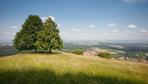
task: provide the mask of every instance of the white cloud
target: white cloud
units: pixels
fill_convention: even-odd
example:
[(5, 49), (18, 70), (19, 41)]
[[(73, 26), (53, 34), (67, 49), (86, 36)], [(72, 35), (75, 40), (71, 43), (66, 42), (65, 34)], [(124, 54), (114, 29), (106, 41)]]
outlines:
[(128, 28), (132, 29), (136, 29), (137, 27), (137, 26), (133, 24), (130, 24), (129, 23)]
[(130, 2), (132, 0), (121, 0), (124, 2)]
[(4, 32), (4, 34), (9, 35), (15, 35), (15, 33), (13, 32)]
[[(148, 39), (147, 38), (148, 33), (144, 33), (141, 32), (136, 30), (137, 31), (129, 30), (121, 32), (123, 31), (116, 29), (115, 29), (111, 31), (89, 31), (92, 29), (88, 30), (81, 30), (80, 32), (80, 30), (76, 28), (72, 28), (73, 31), (66, 31), (62, 30), (60, 35), (61, 35), (62, 38), (69, 40), (69, 39), (72, 40), (125, 40), (144, 39), (142, 38), (146, 39), (144, 38)], [(143, 31), (145, 32), (145, 30), (141, 30)]]
[(104, 37), (105, 36), (109, 34), (107, 32), (103, 32)]
[(92, 24), (88, 26), (91, 28), (97, 27), (95, 26), (97, 25), (92, 25)]
[(19, 27), (17, 26), (12, 26), (9, 28), (16, 29)]
[(47, 17), (41, 17), (42, 21), (46, 21)]
[[(83, 30), (85, 31), (74, 32), (70, 32), (70, 31), (64, 33), (66, 34), (62, 34), (62, 37), (67, 39), (74, 40), (94, 40), (99, 38), (100, 40), (100, 36), (103, 36), (103, 34), (101, 33), (89, 31), (87, 30), (88, 31)], [(75, 30), (75, 28), (72, 29)], [(67, 34), (69, 35), (66, 35)]]
[(140, 29), (140, 33), (141, 32), (145, 33), (148, 32), (146, 29)]
[(55, 21), (55, 17), (53, 16), (48, 16), (48, 18), (50, 18), (54, 21)]
[(76, 28), (72, 28), (72, 31), (77, 32), (82, 31), (80, 29)]
[(130, 31), (128, 30), (124, 31), (127, 33), (130, 33)]
[(128, 34), (135, 33), (135, 31), (134, 31), (126, 30), (125, 33), (130, 33)]
[(122, 0), (123, 2), (128, 3), (135, 3), (140, 2), (144, 2), (148, 1), (148, 0)]
[(59, 24), (56, 26), (60, 27), (63, 25)]
[(54, 22), (55, 21), (55, 17), (53, 16), (50, 16), (46, 17), (41, 17), (42, 21), (45, 22), (47, 18), (51, 18)]
[(111, 31), (117, 33), (120, 31), (116, 29), (115, 29)]
[(110, 27), (116, 27), (118, 25), (115, 23), (111, 23), (107, 25)]

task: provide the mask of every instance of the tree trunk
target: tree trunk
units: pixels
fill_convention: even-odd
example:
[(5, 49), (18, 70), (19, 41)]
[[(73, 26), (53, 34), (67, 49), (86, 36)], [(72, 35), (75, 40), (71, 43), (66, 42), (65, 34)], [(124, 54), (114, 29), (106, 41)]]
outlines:
[(51, 49), (50, 51), (49, 49), (49, 53), (52, 53)]

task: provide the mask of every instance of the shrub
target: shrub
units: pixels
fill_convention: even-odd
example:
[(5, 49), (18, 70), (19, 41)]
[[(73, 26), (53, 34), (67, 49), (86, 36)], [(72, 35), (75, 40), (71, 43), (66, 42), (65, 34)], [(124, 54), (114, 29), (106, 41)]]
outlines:
[(83, 54), (83, 50), (79, 49), (76, 49), (72, 51), (73, 54), (82, 55)]
[(109, 60), (112, 56), (112, 54), (110, 53), (100, 53), (96, 55), (103, 58), (109, 58)]
[(143, 52), (138, 52), (137, 57), (139, 59), (145, 59), (146, 57), (145, 52), (141, 51)]

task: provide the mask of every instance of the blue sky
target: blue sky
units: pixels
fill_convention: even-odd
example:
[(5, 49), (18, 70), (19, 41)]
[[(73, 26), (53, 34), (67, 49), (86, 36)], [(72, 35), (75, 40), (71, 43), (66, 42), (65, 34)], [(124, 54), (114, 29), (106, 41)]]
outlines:
[(148, 40), (148, 0), (1, 0), (0, 3), (0, 12), (1, 10), (0, 17), (0, 40), (10, 40), (14, 39), (15, 33), (19, 31), (26, 18), (31, 14), (35, 15), (39, 15), (42, 19), (44, 21), (46, 17), (51, 16), (49, 17), (53, 17), (59, 28), (61, 32), (60, 33), (61, 37), (65, 40)]

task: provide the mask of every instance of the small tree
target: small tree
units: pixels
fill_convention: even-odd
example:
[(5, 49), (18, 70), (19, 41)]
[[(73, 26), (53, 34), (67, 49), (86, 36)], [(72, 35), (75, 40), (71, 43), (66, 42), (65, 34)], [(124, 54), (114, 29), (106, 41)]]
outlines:
[(74, 54), (81, 55), (83, 54), (83, 50), (79, 49), (75, 49), (71, 52)]
[(139, 52), (137, 56), (138, 56), (139, 59), (145, 59), (146, 57), (145, 52), (141, 51), (142, 52)]
[(29, 14), (28, 19), (27, 18), (25, 22), (22, 26), (22, 29), (17, 33), (14, 40), (13, 39), (13, 43), (14, 47), (18, 49), (19, 50), (29, 50), (36, 49), (35, 43), (37, 39), (36, 35), (37, 37), (37, 32), (41, 31), (42, 29), (43, 24), (39, 16), (37, 15), (30, 15)]
[(53, 51), (51, 50), (60, 49), (63, 47), (63, 42), (59, 35), (59, 30), (57, 29), (57, 25), (56, 24), (51, 18), (47, 18), (47, 19), (43, 26), (43, 30), (39, 32), (38, 31), (37, 38), (36, 44), (35, 42), (38, 51), (46, 51), (51, 53)]
[(103, 58), (109, 58), (109, 60), (112, 56), (112, 54), (110, 53), (100, 53), (96, 55)]

